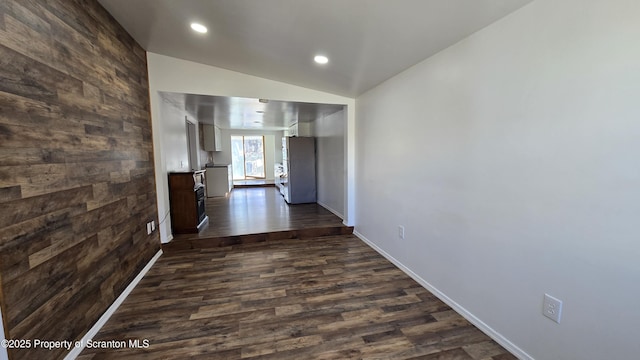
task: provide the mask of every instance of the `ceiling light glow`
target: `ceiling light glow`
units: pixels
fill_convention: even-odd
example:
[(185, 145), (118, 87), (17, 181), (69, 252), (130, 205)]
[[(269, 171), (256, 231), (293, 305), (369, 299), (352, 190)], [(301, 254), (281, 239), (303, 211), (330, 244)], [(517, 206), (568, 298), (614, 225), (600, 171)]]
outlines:
[(190, 25), (193, 30), (199, 33), (207, 33), (208, 30), (207, 27), (201, 24), (197, 23), (191, 23), (191, 25)]
[(314, 61), (319, 64), (327, 64), (329, 60), (326, 56), (321, 55), (317, 55), (314, 57)]

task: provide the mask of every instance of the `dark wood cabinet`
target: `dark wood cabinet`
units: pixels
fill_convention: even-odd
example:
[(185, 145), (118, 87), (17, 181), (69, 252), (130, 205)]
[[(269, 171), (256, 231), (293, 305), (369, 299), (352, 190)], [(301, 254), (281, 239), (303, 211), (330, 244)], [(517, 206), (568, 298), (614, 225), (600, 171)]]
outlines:
[(206, 199), (204, 182), (205, 170), (200, 171), (184, 172), (175, 172), (169, 173), (169, 186), (170, 208), (172, 232), (175, 234), (188, 233), (198, 233), (208, 220), (205, 210), (205, 199)]

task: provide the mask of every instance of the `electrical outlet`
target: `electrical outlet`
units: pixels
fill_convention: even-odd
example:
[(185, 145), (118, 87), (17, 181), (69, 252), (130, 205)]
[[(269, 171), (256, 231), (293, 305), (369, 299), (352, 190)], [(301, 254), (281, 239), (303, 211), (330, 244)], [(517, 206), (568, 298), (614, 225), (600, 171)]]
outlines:
[(398, 227), (398, 237), (403, 240), (405, 239), (405, 230), (404, 226), (400, 225)]
[(148, 235), (151, 234), (152, 231), (151, 222), (148, 222), (146, 225), (147, 229), (147, 233)]
[(155, 222), (153, 219), (151, 222), (151, 228), (152, 232), (155, 231), (156, 227)]
[(556, 322), (556, 323), (560, 323), (562, 311), (562, 301), (551, 296), (545, 293), (543, 304), (543, 315)]

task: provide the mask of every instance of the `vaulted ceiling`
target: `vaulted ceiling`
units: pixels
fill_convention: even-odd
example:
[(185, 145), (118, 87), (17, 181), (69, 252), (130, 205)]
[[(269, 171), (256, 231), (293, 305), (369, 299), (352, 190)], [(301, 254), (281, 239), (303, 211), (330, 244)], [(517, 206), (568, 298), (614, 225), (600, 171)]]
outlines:
[[(201, 63), (349, 97), (356, 97), (402, 71), (525, 5), (532, 0), (178, 0), (98, 0), (147, 51)], [(190, 27), (191, 22), (198, 22), (208, 27), (207, 34), (196, 34)], [(329, 57), (329, 64), (317, 65), (312, 61), (317, 53)]]
[[(446, 48), (525, 5), (533, 0), (98, 0), (122, 26), (148, 51), (326, 92), (354, 98), (417, 63)], [(165, 99), (197, 115), (201, 122), (213, 122), (223, 128), (246, 129), (284, 129), (294, 121), (303, 121), (343, 109), (341, 105), (313, 104), (279, 101), (264, 104), (255, 99), (164, 93)], [(208, 27), (206, 34), (196, 33), (189, 27), (193, 21)], [(320, 65), (312, 60), (316, 54), (329, 57), (328, 64)]]

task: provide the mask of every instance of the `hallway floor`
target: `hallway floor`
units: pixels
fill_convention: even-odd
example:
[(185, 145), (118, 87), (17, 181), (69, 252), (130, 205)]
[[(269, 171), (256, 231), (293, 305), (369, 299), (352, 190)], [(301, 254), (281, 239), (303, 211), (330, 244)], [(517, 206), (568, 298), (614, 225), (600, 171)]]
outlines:
[(279, 240), (206, 249), (179, 251), (163, 255), (93, 340), (100, 341), (147, 340), (148, 348), (85, 349), (78, 360), (121, 359), (223, 359), (227, 360), (374, 359), (511, 360), (515, 358), (429, 292), (352, 234), (320, 238)]

